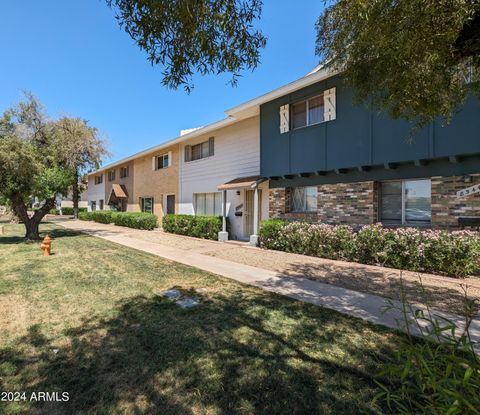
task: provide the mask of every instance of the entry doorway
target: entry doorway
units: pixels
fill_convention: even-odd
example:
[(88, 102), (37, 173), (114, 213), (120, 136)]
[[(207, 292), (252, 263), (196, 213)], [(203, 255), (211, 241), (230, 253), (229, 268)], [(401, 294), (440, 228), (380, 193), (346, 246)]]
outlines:
[(175, 214), (175, 195), (167, 195), (166, 198), (166, 206), (165, 213), (168, 214)]
[[(254, 194), (255, 190), (245, 190), (245, 201), (244, 206), (245, 204), (244, 214), (245, 218), (244, 225), (244, 229), (245, 237), (247, 238), (254, 233)], [(258, 189), (258, 219), (260, 223), (261, 217), (261, 211), (262, 193), (261, 189)]]

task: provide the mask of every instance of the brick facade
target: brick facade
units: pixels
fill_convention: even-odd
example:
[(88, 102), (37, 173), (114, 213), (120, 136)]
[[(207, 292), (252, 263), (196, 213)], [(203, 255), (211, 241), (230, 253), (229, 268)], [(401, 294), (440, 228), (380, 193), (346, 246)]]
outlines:
[[(480, 216), (480, 194), (471, 195), (461, 198), (456, 198), (456, 192), (466, 188), (480, 183), (480, 174), (465, 176), (437, 177), (431, 177), (432, 191), (432, 226), (443, 228), (455, 228), (458, 226), (457, 219), (460, 216)], [(466, 177), (470, 180), (465, 180)]]
[[(318, 211), (310, 213), (300, 213), (290, 212), (289, 203), (290, 197), (288, 188), (280, 188), (270, 189), (269, 198), (270, 214), (271, 218), (279, 217), (291, 220), (304, 220), (323, 223), (361, 225), (374, 223), (379, 220), (379, 191), (380, 183), (369, 181), (365, 182), (318, 185)], [(441, 177), (431, 177), (432, 227), (437, 228), (454, 228), (458, 226), (457, 217), (462, 216), (480, 216), (480, 195), (471, 195), (464, 198), (456, 198), (456, 192), (467, 187), (480, 183), (480, 174), (467, 176), (467, 181), (464, 176)]]
[(374, 181), (343, 184), (331, 184), (318, 186), (318, 209), (316, 212), (306, 213), (291, 212), (289, 207), (290, 199), (289, 189), (282, 188), (270, 189), (270, 217), (280, 217), (292, 220), (303, 220), (335, 224), (347, 224), (358, 225), (374, 223), (377, 217), (377, 194), (376, 189), (377, 185)]

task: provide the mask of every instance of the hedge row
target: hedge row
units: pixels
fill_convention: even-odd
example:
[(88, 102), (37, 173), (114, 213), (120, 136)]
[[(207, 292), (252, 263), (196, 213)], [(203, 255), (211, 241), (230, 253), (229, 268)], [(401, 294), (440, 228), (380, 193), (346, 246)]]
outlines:
[[(74, 213), (74, 208), (72, 207), (64, 207), (60, 209), (51, 209), (49, 212), (49, 214), (54, 215), (61, 215), (59, 214), (66, 215), (73, 215)], [(86, 208), (79, 208), (79, 214), (83, 212), (87, 212), (88, 209)]]
[(137, 212), (125, 212), (103, 211), (96, 211), (92, 212), (83, 212), (79, 213), (79, 220), (88, 220), (106, 224), (112, 223), (116, 225), (145, 230), (152, 230), (157, 227), (157, 216), (149, 213)]
[(303, 222), (288, 222), (276, 219), (262, 221), (259, 233), (260, 245), (265, 248), (325, 258), (352, 261), (366, 264), (379, 265), (408, 270), (442, 274), (454, 277), (463, 277), (475, 273), (478, 269), (480, 258), (480, 233), (469, 231), (421, 230), (416, 228), (385, 228), (378, 224), (364, 226), (357, 232), (347, 225), (310, 224)]
[(162, 224), (163, 230), (167, 232), (172, 233), (213, 240), (217, 240), (218, 236), (218, 232), (222, 230), (222, 217), (212, 216), (199, 216), (175, 214), (168, 214), (163, 217)]

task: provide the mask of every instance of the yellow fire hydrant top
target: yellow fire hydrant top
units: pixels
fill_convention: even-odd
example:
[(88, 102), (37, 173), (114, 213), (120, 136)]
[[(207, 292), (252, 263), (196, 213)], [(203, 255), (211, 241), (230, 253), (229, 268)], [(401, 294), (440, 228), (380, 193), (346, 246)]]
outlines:
[(49, 235), (47, 234), (41, 244), (40, 247), (43, 251), (43, 256), (50, 256), (51, 252), (51, 245), (52, 241)]

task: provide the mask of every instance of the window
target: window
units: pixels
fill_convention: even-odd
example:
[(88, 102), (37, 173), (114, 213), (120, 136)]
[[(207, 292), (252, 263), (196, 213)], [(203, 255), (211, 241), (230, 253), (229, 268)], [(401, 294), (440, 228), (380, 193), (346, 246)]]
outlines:
[(431, 182), (428, 178), (427, 180), (403, 180), (384, 182), (381, 183), (381, 194), (380, 201), (381, 221), (386, 224), (427, 225), (431, 223)]
[(150, 197), (146, 197), (144, 198), (140, 198), (140, 202), (141, 210), (142, 212), (153, 213), (153, 201), (154, 199)]
[(324, 121), (324, 101), (323, 94), (312, 98), (308, 100), (296, 103), (292, 105), (292, 128), (294, 129), (316, 124), (320, 123)]
[(129, 167), (127, 166), (125, 167), (121, 167), (120, 170), (120, 178), (124, 178), (128, 177), (129, 173)]
[(96, 175), (94, 179), (94, 183), (97, 185), (102, 183), (103, 181), (103, 175)]
[(195, 215), (214, 216), (222, 216), (222, 199), (221, 192), (216, 192), (214, 193), (200, 193), (194, 194), (194, 203)]
[(111, 182), (115, 180), (116, 173), (115, 170), (112, 170), (108, 172), (108, 178), (109, 182)]
[(309, 187), (301, 187), (291, 188), (290, 190), (291, 212), (315, 212), (317, 209), (317, 201), (318, 191), (316, 186), (311, 186)]
[(104, 210), (104, 200), (99, 200), (99, 210)]
[(156, 158), (156, 167), (157, 169), (161, 169), (165, 168), (169, 166), (169, 153), (165, 154)]
[(213, 156), (214, 154), (214, 137), (210, 137), (209, 140), (195, 145), (190, 146), (190, 145), (185, 146), (185, 162), (193, 161)]
[(95, 201), (91, 201), (90, 203), (90, 207), (92, 212), (95, 211), (96, 211), (96, 203)]

